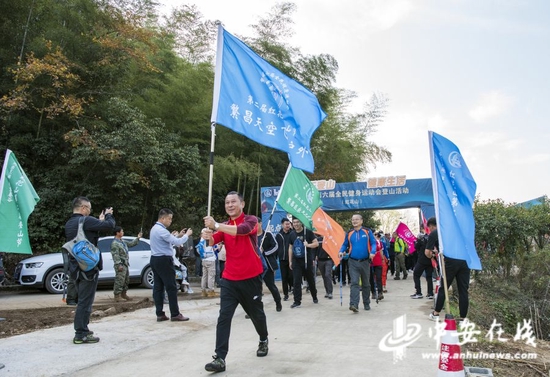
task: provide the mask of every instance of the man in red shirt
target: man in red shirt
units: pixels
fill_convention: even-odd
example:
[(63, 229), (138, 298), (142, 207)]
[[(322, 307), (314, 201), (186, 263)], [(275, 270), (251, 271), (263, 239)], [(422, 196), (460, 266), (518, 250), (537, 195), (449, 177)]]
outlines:
[(266, 319), (262, 299), (262, 277), (263, 269), (261, 260), (257, 250), (257, 230), (258, 222), (255, 216), (245, 215), (243, 211), (245, 204), (242, 195), (233, 191), (227, 194), (225, 201), (225, 209), (230, 218), (224, 223), (217, 223), (211, 215), (204, 218), (205, 227), (217, 232), (206, 231), (204, 236), (211, 246), (224, 241), (226, 252), (226, 263), (220, 282), (220, 310), (216, 330), (216, 347), (213, 361), (205, 365), (206, 372), (220, 372), (226, 369), (225, 360), (229, 347), (229, 341), (232, 318), (239, 303), (251, 319), (259, 336), (260, 340), (257, 352), (258, 357), (266, 356), (268, 352), (268, 335)]

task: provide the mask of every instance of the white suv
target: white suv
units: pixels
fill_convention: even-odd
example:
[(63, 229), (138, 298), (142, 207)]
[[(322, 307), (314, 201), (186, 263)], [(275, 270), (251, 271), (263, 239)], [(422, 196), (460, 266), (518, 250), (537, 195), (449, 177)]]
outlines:
[[(20, 285), (45, 289), (50, 293), (59, 294), (63, 293), (64, 284), (63, 258), (61, 253), (52, 253), (33, 257), (21, 261), (16, 267), (14, 277), (16, 282)], [(147, 288), (152, 288), (153, 282), (153, 275), (150, 265), (150, 258), (151, 254), (150, 243), (148, 239), (141, 238), (138, 244), (129, 249), (130, 263), (130, 283), (141, 283)], [(110, 249), (114, 236), (103, 237), (98, 240), (98, 247), (102, 253), (103, 265), (103, 269), (99, 274), (99, 285), (112, 285), (114, 282), (115, 274), (112, 257)], [(136, 238), (124, 236), (123, 239), (127, 241), (131, 241)]]

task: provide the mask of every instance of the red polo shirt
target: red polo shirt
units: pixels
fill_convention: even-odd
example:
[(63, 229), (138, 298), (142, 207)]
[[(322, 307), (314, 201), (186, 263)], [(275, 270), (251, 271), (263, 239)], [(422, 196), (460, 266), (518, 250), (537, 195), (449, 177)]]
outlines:
[(228, 280), (237, 281), (252, 278), (260, 275), (263, 271), (262, 263), (257, 252), (257, 218), (254, 216), (242, 214), (234, 220), (230, 219), (225, 223), (228, 225), (237, 225), (237, 233), (235, 236), (220, 232), (216, 232), (213, 236), (214, 244), (224, 241), (226, 252), (226, 262), (222, 277)]

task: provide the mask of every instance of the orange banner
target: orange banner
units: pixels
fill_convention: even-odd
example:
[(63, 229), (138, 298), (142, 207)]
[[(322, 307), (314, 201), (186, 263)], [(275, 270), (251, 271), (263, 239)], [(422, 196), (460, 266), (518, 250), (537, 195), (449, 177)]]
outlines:
[(339, 250), (344, 241), (345, 235), (346, 234), (342, 227), (320, 208), (318, 208), (314, 213), (312, 219), (313, 226), (316, 232), (324, 237), (322, 247), (330, 255), (336, 266), (339, 265), (340, 261), (338, 257)]

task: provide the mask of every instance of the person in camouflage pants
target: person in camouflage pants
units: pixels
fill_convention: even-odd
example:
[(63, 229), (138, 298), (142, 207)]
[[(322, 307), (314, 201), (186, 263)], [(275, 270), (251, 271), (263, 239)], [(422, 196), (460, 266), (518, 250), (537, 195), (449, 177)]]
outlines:
[(128, 248), (137, 245), (142, 235), (141, 231), (138, 235), (139, 236), (132, 241), (125, 241), (121, 238), (124, 236), (124, 230), (119, 226), (114, 227), (114, 239), (111, 245), (111, 251), (116, 275), (114, 285), (114, 299), (116, 303), (123, 299), (128, 301), (132, 299), (127, 294), (129, 282), (129, 255)]

